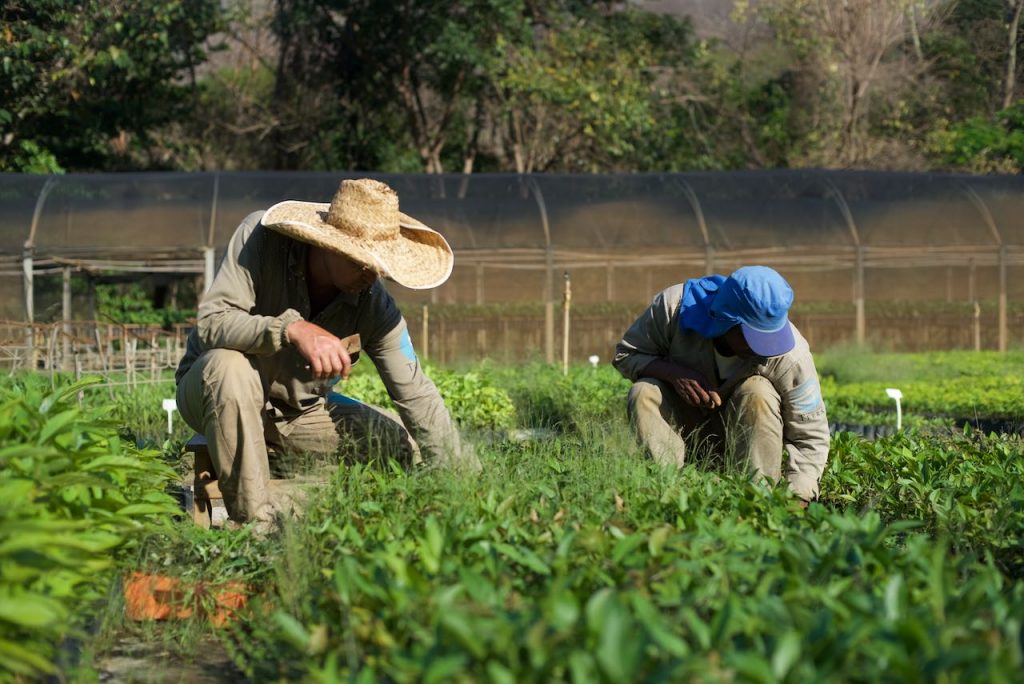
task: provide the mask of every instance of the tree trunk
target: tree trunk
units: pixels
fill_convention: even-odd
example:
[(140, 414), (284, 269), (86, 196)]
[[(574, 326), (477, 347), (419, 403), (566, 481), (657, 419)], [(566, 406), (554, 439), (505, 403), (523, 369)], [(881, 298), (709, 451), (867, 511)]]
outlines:
[(916, 4), (912, 4), (908, 11), (908, 15), (915, 54), (919, 63), (924, 62), (924, 57), (921, 45), (917, 17), (917, 8)]
[(1024, 0), (1008, 0), (1013, 15), (1008, 30), (1008, 52), (1005, 87), (1003, 105), (1002, 109), (1007, 109), (1012, 105), (1015, 94), (1017, 44), (1019, 27)]
[(511, 118), (510, 127), (513, 140), (513, 153), (517, 175), (525, 173), (525, 164), (523, 152), (522, 127), (520, 121), (521, 115), (518, 110), (513, 109), (511, 113)]

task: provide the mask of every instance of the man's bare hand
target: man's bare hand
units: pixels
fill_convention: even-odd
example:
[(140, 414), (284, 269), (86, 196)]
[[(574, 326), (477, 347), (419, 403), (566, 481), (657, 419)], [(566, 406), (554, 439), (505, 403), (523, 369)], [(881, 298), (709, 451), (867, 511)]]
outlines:
[(301, 320), (289, 324), (286, 333), (289, 340), (309, 363), (314, 378), (319, 380), (339, 376), (343, 379), (347, 379), (351, 371), (352, 361), (343, 341), (321, 327), (307, 321)]
[(722, 403), (720, 396), (716, 390), (710, 388), (706, 381), (701, 378), (700, 374), (695, 371), (690, 371), (694, 377), (679, 376), (671, 381), (673, 388), (683, 401), (689, 405), (702, 408), (713, 409), (720, 407)]
[(722, 400), (718, 392), (698, 371), (664, 360), (658, 360), (653, 362), (645, 369), (645, 373), (670, 384), (679, 397), (688, 405), (708, 409), (716, 409), (722, 405)]

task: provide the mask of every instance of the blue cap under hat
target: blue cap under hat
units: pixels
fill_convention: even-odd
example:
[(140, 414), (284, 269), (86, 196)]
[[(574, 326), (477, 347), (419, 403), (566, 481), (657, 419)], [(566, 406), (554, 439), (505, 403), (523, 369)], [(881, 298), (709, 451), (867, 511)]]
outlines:
[(680, 304), (679, 325), (681, 329), (694, 331), (706, 338), (717, 338), (739, 324), (751, 351), (761, 356), (777, 356), (788, 352), (796, 345), (793, 332), (788, 320), (788, 312), (793, 299), (792, 289), (780, 275), (772, 269), (760, 265), (740, 268), (727, 278), (717, 274), (689, 280), (685, 284)]
[(771, 268), (763, 266), (747, 266), (737, 270), (721, 283), (708, 310), (710, 316), (716, 320), (740, 325), (745, 339), (753, 352), (761, 356), (775, 356), (787, 353), (795, 346), (795, 339), (788, 318), (788, 313), (793, 301), (793, 290), (781, 275)]

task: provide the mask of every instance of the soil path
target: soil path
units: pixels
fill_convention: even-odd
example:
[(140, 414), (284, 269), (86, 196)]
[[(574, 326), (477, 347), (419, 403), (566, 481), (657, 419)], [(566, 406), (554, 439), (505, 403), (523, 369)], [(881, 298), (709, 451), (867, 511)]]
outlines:
[(214, 637), (204, 637), (193, 650), (194, 655), (188, 661), (170, 649), (168, 643), (145, 641), (134, 635), (124, 635), (114, 640), (110, 648), (96, 659), (96, 671), (101, 682), (170, 684), (174, 683), (207, 684), (216, 684), (250, 681), (234, 666), (222, 645)]

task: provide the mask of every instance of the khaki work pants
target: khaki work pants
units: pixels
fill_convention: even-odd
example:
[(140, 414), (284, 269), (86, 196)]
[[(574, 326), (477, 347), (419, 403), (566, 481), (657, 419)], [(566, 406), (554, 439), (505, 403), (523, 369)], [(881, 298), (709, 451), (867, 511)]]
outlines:
[(781, 398), (770, 381), (763, 377), (754, 375), (738, 384), (719, 409), (711, 412), (685, 404), (667, 382), (645, 377), (633, 384), (628, 396), (628, 411), (631, 423), (641, 443), (657, 463), (682, 467), (686, 461), (688, 450), (728, 468), (733, 465), (750, 468), (760, 476), (776, 482), (780, 479), (783, 448), (783, 423), (781, 415)]
[(187, 424), (206, 438), (211, 458), (229, 517), (236, 522), (270, 521), (285, 504), (273, 500), (270, 489), (271, 467), (267, 444), (286, 455), (299, 453), (332, 458), (339, 450), (364, 459), (376, 455), (393, 456), (406, 463), (415, 463), (420, 460), (417, 446), (401, 423), (394, 417), (381, 409), (352, 400), (315, 404), (309, 411), (287, 421), (272, 420), (266, 409), (265, 386), (258, 372), (246, 355), (235, 350), (215, 349), (201, 355), (182, 378), (177, 389), (178, 410)]

